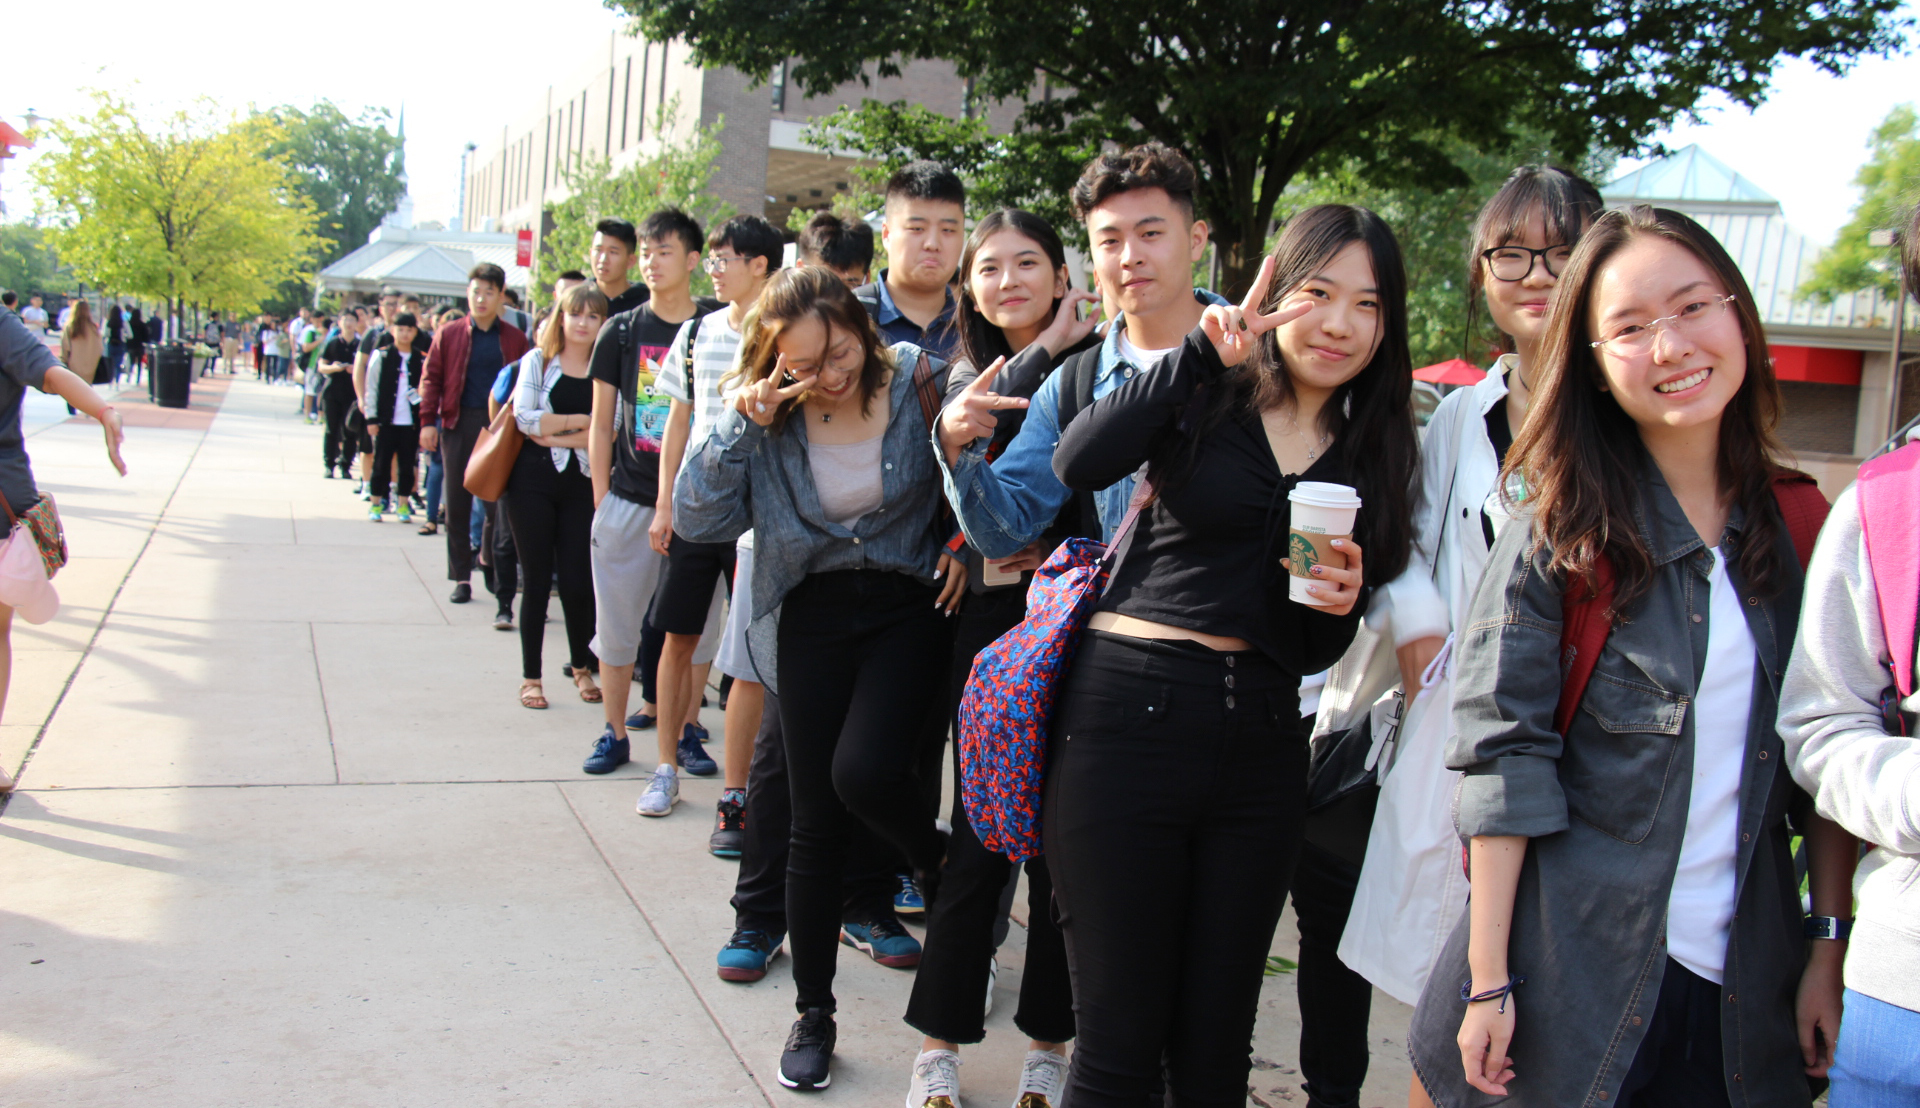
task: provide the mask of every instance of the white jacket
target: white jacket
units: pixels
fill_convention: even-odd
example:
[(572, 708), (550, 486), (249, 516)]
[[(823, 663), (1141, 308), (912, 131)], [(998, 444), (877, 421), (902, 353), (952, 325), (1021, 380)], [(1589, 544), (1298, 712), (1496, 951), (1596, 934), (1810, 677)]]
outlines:
[[(522, 433), (530, 437), (539, 435), (541, 418), (550, 411), (549, 398), (552, 389), (564, 373), (558, 360), (548, 364), (536, 346), (528, 350), (520, 361), (512, 400), (515, 420)], [(549, 448), (556, 471), (564, 472), (569, 453), (577, 460), (580, 474), (590, 477), (589, 452), (583, 448)]]

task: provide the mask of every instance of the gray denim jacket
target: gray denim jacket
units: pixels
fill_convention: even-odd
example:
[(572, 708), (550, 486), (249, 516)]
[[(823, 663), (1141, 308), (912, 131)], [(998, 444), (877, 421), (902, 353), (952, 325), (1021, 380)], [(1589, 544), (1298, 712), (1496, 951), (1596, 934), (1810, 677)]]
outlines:
[[(948, 529), (939, 523), (944, 506), (938, 461), (912, 378), (921, 350), (908, 342), (890, 348), (897, 370), (876, 403), (891, 404), (882, 446), (882, 507), (846, 527), (826, 519), (814, 486), (804, 419), (790, 418), (776, 435), (729, 407), (704, 442), (693, 444), (674, 484), (675, 532), (693, 542), (732, 542), (750, 528), (755, 532), (751, 621), (747, 638), (755, 667), (777, 694), (776, 638), (778, 611), (786, 595), (809, 574), (854, 569), (899, 572), (933, 584)], [(945, 361), (929, 356), (937, 387), (944, 392)]]
[[(1412, 1021), (1409, 1053), (1436, 1104), (1613, 1108), (1653, 1013), (1666, 964), (1665, 917), (1687, 819), (1694, 747), (1693, 703), (1707, 651), (1711, 555), (1649, 459), (1640, 482), (1639, 529), (1657, 564), (1649, 592), (1610, 635), (1568, 735), (1552, 730), (1559, 693), (1563, 582), (1546, 571), (1550, 550), (1532, 551), (1531, 526), (1508, 526), (1493, 550), (1456, 651), (1453, 726), (1447, 764), (1465, 773), (1455, 797), (1459, 835), (1519, 835), (1531, 838), (1516, 897), (1509, 948), (1510, 971), (1528, 979), (1516, 992), (1517, 1024), (1510, 1052), (1516, 1074), (1506, 1098), (1489, 1097), (1465, 1084), (1456, 1037), (1464, 1010), (1459, 988), (1469, 977), (1465, 912), (1439, 958)], [(1804, 959), (1800, 903), (1788, 841), (1787, 808), (1806, 800), (1788, 775), (1775, 723), (1780, 682), (1797, 624), (1802, 575), (1783, 526), (1778, 541), (1786, 579), (1773, 599), (1749, 594), (1735, 561), (1744, 521), (1737, 507), (1722, 541), (1758, 655), (1741, 787), (1735, 909), (1727, 951), (1721, 1020), (1727, 1087), (1735, 1108), (1805, 1108), (1811, 1100), (1797, 1046), (1793, 1001)]]

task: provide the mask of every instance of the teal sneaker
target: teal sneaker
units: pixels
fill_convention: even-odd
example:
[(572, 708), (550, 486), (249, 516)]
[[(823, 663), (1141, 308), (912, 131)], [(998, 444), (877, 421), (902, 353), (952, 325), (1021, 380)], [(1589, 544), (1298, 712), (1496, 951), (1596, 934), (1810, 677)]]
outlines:
[(722, 980), (745, 983), (757, 981), (764, 977), (770, 962), (780, 954), (783, 948), (784, 933), (772, 933), (753, 928), (742, 927), (736, 929), (728, 942), (717, 955), (718, 975)]
[(867, 953), (879, 964), (893, 968), (909, 968), (917, 966), (922, 956), (922, 945), (894, 919), (889, 917), (866, 923), (843, 923), (840, 938), (842, 943)]

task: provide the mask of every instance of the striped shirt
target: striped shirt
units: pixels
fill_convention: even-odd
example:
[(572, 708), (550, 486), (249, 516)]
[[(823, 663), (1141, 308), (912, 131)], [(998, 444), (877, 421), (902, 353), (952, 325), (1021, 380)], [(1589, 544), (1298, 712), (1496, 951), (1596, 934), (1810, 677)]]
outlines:
[[(693, 406), (693, 421), (688, 450), (705, 440), (713, 431), (738, 385), (732, 382), (725, 396), (721, 390), (721, 379), (733, 370), (741, 347), (741, 334), (731, 327), (727, 311), (716, 311), (687, 321), (680, 329), (662, 365), (654, 386), (659, 392)], [(688, 380), (688, 343), (692, 345), (692, 381)]]

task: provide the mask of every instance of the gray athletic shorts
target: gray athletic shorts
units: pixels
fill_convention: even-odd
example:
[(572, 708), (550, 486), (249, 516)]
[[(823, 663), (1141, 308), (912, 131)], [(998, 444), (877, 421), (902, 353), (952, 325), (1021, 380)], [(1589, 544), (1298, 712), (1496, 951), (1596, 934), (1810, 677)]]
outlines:
[(656, 589), (664, 559), (652, 549), (647, 535), (655, 510), (609, 492), (595, 513), (591, 528), (591, 561), (596, 607), (596, 632), (590, 646), (596, 657), (609, 666), (632, 666), (637, 660), (644, 618)]
[(715, 667), (738, 680), (762, 682), (753, 665), (747, 643), (747, 631), (752, 609), (752, 587), (753, 548), (749, 538), (737, 545), (734, 590), (724, 631), (720, 637), (718, 653), (714, 660)]

